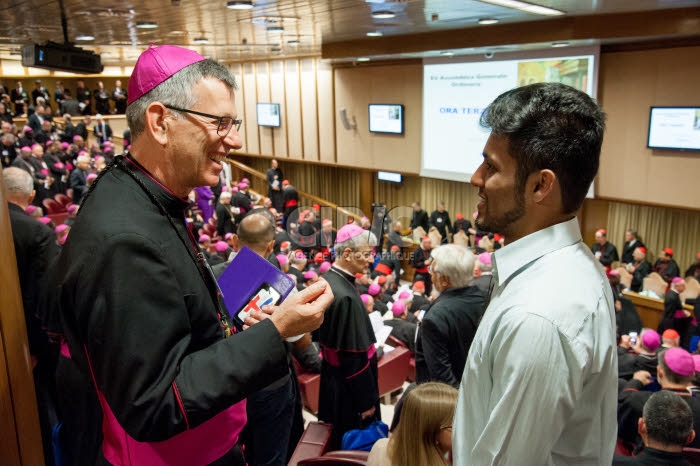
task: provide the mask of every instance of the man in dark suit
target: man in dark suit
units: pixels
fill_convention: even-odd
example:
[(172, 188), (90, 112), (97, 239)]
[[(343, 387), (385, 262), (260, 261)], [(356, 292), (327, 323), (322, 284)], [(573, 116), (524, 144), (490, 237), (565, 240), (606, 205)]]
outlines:
[(79, 156), (77, 159), (77, 166), (71, 173), (69, 179), (69, 185), (73, 190), (73, 204), (80, 204), (81, 197), (88, 191), (87, 180), (87, 172), (90, 162), (90, 158), (87, 156)]
[(50, 103), (50, 98), (49, 93), (46, 88), (41, 85), (41, 79), (37, 79), (35, 82), (35, 89), (31, 92), (32, 98), (32, 102), (35, 107), (39, 104), (38, 99), (43, 98), (46, 103)]
[(601, 264), (605, 267), (606, 271), (610, 271), (612, 262), (619, 260), (619, 256), (615, 246), (607, 241), (607, 232), (603, 229), (598, 229), (595, 234), (595, 242), (591, 248), (592, 252)]
[(75, 134), (82, 137), (83, 141), (87, 143), (88, 137), (88, 129), (91, 122), (91, 117), (88, 115), (86, 115), (81, 122), (78, 123), (75, 128), (76, 128)]
[(96, 118), (97, 122), (96, 123), (93, 130), (94, 134), (97, 139), (101, 147), (105, 142), (110, 141), (111, 143), (113, 134), (112, 130), (108, 123), (106, 123), (102, 115), (97, 113)]
[(686, 348), (689, 346), (691, 322), (693, 315), (688, 311), (684, 309), (680, 294), (684, 292), (686, 288), (686, 283), (681, 277), (675, 277), (672, 281), (670, 288), (664, 297), (664, 312), (658, 330), (660, 334), (665, 330), (671, 328), (675, 330), (679, 334), (681, 347)]
[(413, 212), (410, 227), (413, 231), (420, 226), (427, 234), (428, 231), (428, 216), (426, 212), (421, 208), (420, 203), (416, 201), (412, 205)]
[(429, 272), (429, 268), (431, 264), (431, 242), (430, 237), (426, 236), (421, 239), (421, 246), (414, 251), (410, 263), (415, 268), (414, 281), (423, 281), (425, 285), (425, 293), (430, 296), (432, 289), (431, 277)]
[(30, 354), (35, 365), (33, 369), (44, 451), (50, 454), (51, 448), (51, 423), (49, 419), (49, 412), (54, 409), (51, 402), (54, 391), (53, 377), (55, 365), (56, 348), (49, 343), (48, 337), (42, 329), (42, 324), (38, 317), (49, 265), (58, 252), (55, 234), (53, 230), (25, 213), (26, 209), (31, 202), (34, 194), (33, 180), (28, 173), (18, 168), (12, 167), (3, 170), (3, 178), (10, 219), (27, 332)]
[(333, 245), (335, 244), (336, 236), (336, 232), (333, 228), (332, 220), (328, 219), (324, 219), (322, 222), (321, 230), (317, 233), (316, 246), (324, 255), (324, 257), (334, 257), (333, 250)]
[(452, 225), (450, 220), (449, 213), (445, 209), (445, 205), (444, 201), (439, 201), (437, 205), (437, 209), (431, 214), (429, 224), (430, 227), (436, 227), (442, 238), (441, 240), (442, 244), (448, 243), (447, 232), (452, 233)]
[(395, 318), (384, 321), (385, 325), (392, 327), (391, 335), (396, 338), (407, 346), (410, 352), (415, 354), (415, 344), (416, 340), (417, 324), (406, 320), (408, 315), (408, 309), (405, 303), (402, 300), (398, 300), (392, 304), (392, 312)]
[(431, 273), (433, 284), (440, 294), (427, 311), (419, 327), (416, 340), (416, 382), (419, 384), (431, 381), (442, 382), (458, 388), (461, 380), (468, 352), (477, 329), (485, 303), (485, 294), (476, 287), (471, 285), (473, 274), (475, 258), (471, 251), (456, 245), (443, 245), (432, 251)]
[(651, 264), (646, 259), (647, 252), (645, 247), (639, 246), (633, 252), (633, 263), (627, 263), (626, 267), (627, 271), (633, 275), (630, 288), (633, 292), (638, 292), (642, 291), (643, 283), (644, 278), (651, 272)]
[(283, 212), (284, 208), (284, 205), (282, 189), (283, 173), (279, 167), (276, 159), (271, 159), (271, 166), (266, 173), (266, 179), (268, 186), (268, 196), (272, 202), (272, 206), (279, 212)]
[(121, 80), (117, 80), (115, 83), (115, 88), (112, 94), (112, 98), (115, 103), (115, 114), (124, 114), (126, 110), (128, 95), (126, 89), (123, 89)]
[(81, 106), (81, 111), (82, 115), (92, 115), (91, 97), (91, 93), (89, 89), (85, 87), (85, 83), (81, 78), (77, 82), (76, 94), (76, 98)]
[(216, 206), (217, 224), (217, 234), (223, 238), (228, 233), (235, 233), (235, 228), (231, 214), (230, 205), (232, 196), (230, 192), (224, 190), (219, 197), (219, 202)]
[(104, 88), (104, 84), (102, 81), (98, 81), (98, 88), (94, 90), (94, 95), (96, 107), (96, 114), (109, 114), (110, 112), (109, 102), (110, 96), (110, 92)]
[(623, 248), (621, 259), (621, 264), (628, 264), (634, 262), (633, 254), (635, 249), (639, 247), (644, 247), (644, 244), (638, 239), (637, 235), (637, 231), (633, 229), (628, 229), (625, 233), (625, 242)]
[(29, 101), (29, 96), (27, 92), (23, 87), (21, 81), (16, 81), (16, 88), (12, 90), (10, 95), (11, 99), (14, 104), (15, 108), (15, 116), (20, 117), (25, 113), (26, 106)]

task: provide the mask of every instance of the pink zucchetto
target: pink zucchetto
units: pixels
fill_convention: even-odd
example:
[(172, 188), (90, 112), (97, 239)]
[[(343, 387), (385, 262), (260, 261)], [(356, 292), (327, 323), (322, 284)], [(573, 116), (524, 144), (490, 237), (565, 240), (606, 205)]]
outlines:
[(89, 174), (88, 174), (86, 178), (87, 181), (93, 180), (97, 178), (97, 175), (93, 173)]
[(199, 243), (204, 243), (202, 242), (210, 241), (211, 239), (209, 235), (203, 234), (204, 235), (200, 235), (199, 240), (198, 238)]
[(227, 233), (226, 233), (224, 237), (224, 240), (229, 240), (233, 235), (233, 233), (229, 233), (231, 232)]
[(163, 45), (156, 47), (152, 45), (139, 56), (129, 81), (128, 88), (128, 104), (132, 103), (171, 77), (180, 70), (195, 63), (205, 60), (205, 57), (189, 49), (168, 45)]
[(33, 205), (29, 205), (25, 210), (26, 213), (30, 215), (34, 213), (37, 209), (37, 207)]
[(391, 308), (393, 315), (397, 317), (402, 315), (405, 312), (406, 306), (404, 302), (400, 300), (398, 300), (393, 303)]
[(342, 243), (352, 238), (354, 238), (362, 234), (367, 234), (367, 231), (360, 227), (354, 224), (347, 224), (338, 230), (336, 239), (336, 243)]
[(480, 263), (486, 265), (492, 264), (492, 261), (491, 254), (487, 252), (485, 252), (478, 255), (477, 258)]
[(224, 252), (229, 248), (228, 244), (223, 241), (219, 241), (215, 244), (215, 248), (217, 252)]
[(280, 265), (286, 265), (289, 261), (286, 255), (282, 254), (279, 254), (275, 256)]
[(371, 284), (368, 289), (368, 293), (372, 296), (374, 296), (378, 295), (381, 290), (381, 289), (380, 285), (376, 284)]
[(668, 368), (674, 373), (683, 377), (688, 377), (694, 375), (695, 371), (695, 364), (691, 355), (685, 350), (681, 348), (670, 348), (663, 353), (664, 360)]
[(411, 293), (408, 291), (404, 291), (399, 294), (398, 299), (403, 300), (408, 299), (410, 296), (411, 298)]
[(67, 207), (67, 212), (72, 213), (77, 211), (79, 207), (77, 204), (72, 204)]
[(303, 276), (305, 280), (311, 280), (317, 277), (318, 276), (316, 273), (316, 272), (310, 270), (310, 271), (305, 272)]
[(322, 274), (328, 271), (331, 267), (331, 263), (327, 261), (324, 261), (319, 267), (319, 274)]
[(55, 231), (57, 233), (61, 233), (69, 228), (69, 226), (64, 224), (63, 224), (56, 226)]
[(51, 218), (44, 216), (45, 217), (40, 217), (38, 220), (42, 223), (46, 225), (47, 225), (52, 221)]

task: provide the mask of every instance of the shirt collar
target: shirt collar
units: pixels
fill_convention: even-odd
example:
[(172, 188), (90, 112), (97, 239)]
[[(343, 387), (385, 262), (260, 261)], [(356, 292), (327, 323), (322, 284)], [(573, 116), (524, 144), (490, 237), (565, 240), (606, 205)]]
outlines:
[(547, 254), (582, 241), (578, 219), (574, 217), (569, 220), (532, 233), (496, 251), (493, 255), (493, 275), (496, 286), (500, 286), (507, 281), (510, 277), (524, 266)]

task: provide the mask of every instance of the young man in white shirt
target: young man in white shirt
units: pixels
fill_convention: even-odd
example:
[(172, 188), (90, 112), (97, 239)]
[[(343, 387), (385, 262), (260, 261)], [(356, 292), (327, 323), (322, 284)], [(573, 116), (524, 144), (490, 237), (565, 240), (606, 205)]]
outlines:
[(582, 241), (576, 214), (598, 169), (605, 117), (598, 105), (587, 95), (571, 87), (556, 83), (540, 83), (511, 90), (498, 97), (483, 113), (480, 124), (492, 130), (483, 152), (484, 160), (470, 181), (479, 189), (477, 228), (503, 233), (506, 245), (494, 254), (491, 298), (471, 346), (462, 380), (453, 427), (454, 465), (492, 465), (611, 464), (616, 437), (617, 365), (615, 337), (615, 315), (611, 290), (601, 265)]

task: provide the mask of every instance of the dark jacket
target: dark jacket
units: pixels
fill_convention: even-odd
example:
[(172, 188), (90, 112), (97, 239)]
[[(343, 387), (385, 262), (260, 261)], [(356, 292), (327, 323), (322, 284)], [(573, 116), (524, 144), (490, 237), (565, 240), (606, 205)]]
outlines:
[(665, 262), (660, 259), (658, 259), (654, 266), (654, 271), (660, 274), (663, 279), (669, 283), (671, 282), (673, 278), (680, 276), (680, 269), (678, 265), (674, 259), (671, 259), (667, 262)]
[(230, 209), (230, 205), (225, 205), (221, 203), (218, 203), (215, 210), (217, 217), (217, 234), (223, 238), (227, 233), (235, 233), (235, 227), (233, 222), (231, 213)]
[(60, 108), (62, 114), (68, 114), (72, 116), (77, 116), (81, 115), (81, 111), (79, 106), (79, 102), (71, 97), (66, 99), (62, 101)]
[(87, 192), (88, 188), (87, 183), (87, 174), (80, 169), (76, 167), (71, 173), (69, 177), (69, 185), (73, 190), (73, 203), (79, 204), (83, 195)]
[(410, 228), (414, 230), (421, 226), (427, 234), (429, 228), (428, 225), (428, 216), (425, 210), (421, 210), (413, 212), (410, 225)]
[(431, 227), (435, 226), (439, 232), (442, 237), (442, 244), (447, 243), (447, 232), (452, 232), (452, 226), (448, 212), (446, 210), (442, 212), (435, 210), (431, 215), (429, 225)]
[(646, 447), (641, 453), (635, 456), (624, 456), (616, 455), (614, 456), (612, 465), (615, 466), (633, 465), (642, 466), (691, 466), (691, 464), (683, 458), (683, 453), (675, 453), (667, 452)]
[(642, 291), (644, 278), (650, 274), (651, 270), (651, 265), (646, 259), (637, 264), (633, 273), (633, 277), (631, 283), (631, 291), (638, 292)]
[(113, 135), (113, 132), (109, 124), (106, 121), (104, 125), (105, 127), (104, 133), (101, 138), (97, 134), (102, 132), (102, 126), (99, 122), (93, 126), (93, 132), (99, 144), (102, 144), (107, 141), (111, 139)]
[(48, 340), (41, 328), (41, 323), (38, 318), (40, 301), (44, 288), (49, 265), (58, 253), (58, 247), (56, 243), (56, 236), (53, 230), (25, 213), (24, 209), (13, 203), (8, 201), (9, 214), (21, 291), (30, 350), (31, 354), (36, 355), (45, 350)]
[[(168, 463), (168, 457), (185, 450), (196, 457), (191, 464), (207, 464), (228, 453), (234, 443), (242, 425), (240, 400), (288, 373), (285, 346), (273, 324), (265, 321), (227, 339), (220, 315), (226, 315), (192, 234), (185, 225), (184, 211), (188, 204), (161, 187), (140, 165), (129, 159), (103, 175), (83, 205), (64, 246), (50, 284), (56, 296), (54, 312), (60, 316), (71, 357), (84, 379), (94, 380), (104, 406), (90, 406), (99, 415), (107, 409), (117, 422), (103, 424), (103, 433), (111, 435), (117, 452), (126, 455), (126, 450), (134, 446), (132, 440), (151, 443), (161, 456), (161, 461)], [(95, 452), (79, 451), (80, 458), (94, 457)], [(205, 434), (194, 443), (190, 438), (198, 431)], [(71, 387), (66, 381), (58, 380), (59, 389)]]
[(644, 247), (644, 244), (638, 240), (634, 240), (634, 242), (624, 242), (623, 249), (621, 259), (620, 259), (622, 263), (634, 263), (633, 253), (636, 248), (640, 247)]
[(406, 345), (411, 353), (415, 353), (415, 343), (417, 328), (416, 324), (406, 320), (394, 318), (394, 319), (384, 321), (384, 324), (393, 328), (390, 334)]
[(604, 246), (601, 247), (599, 243), (595, 242), (591, 248), (591, 250), (594, 255), (598, 252), (600, 252), (601, 256), (599, 259), (600, 263), (606, 266), (610, 266), (614, 261), (618, 261), (619, 259), (618, 253), (616, 248), (611, 242), (606, 242)]
[(485, 295), (477, 287), (470, 286), (461, 288), (453, 288), (446, 290), (435, 300), (426, 313), (419, 327), (416, 344), (416, 382), (419, 384), (431, 381), (443, 382), (457, 388), (461, 380), (468, 352), (477, 329), (485, 303)]

